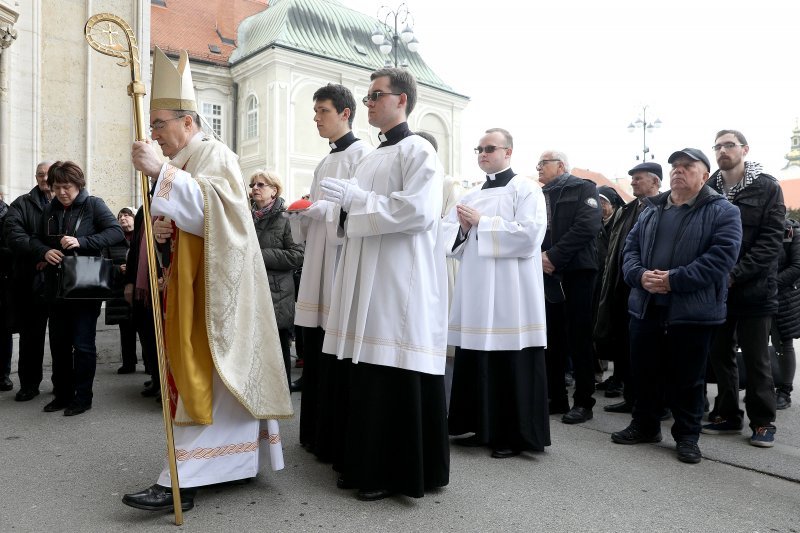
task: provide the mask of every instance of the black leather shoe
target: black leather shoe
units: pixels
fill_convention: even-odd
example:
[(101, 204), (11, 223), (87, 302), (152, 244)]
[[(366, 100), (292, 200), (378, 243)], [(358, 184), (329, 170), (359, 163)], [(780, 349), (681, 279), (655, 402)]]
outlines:
[(697, 443), (690, 441), (680, 441), (676, 443), (677, 458), (682, 462), (694, 464), (701, 462), (702, 456), (701, 452)]
[(144, 382), (143, 387), (146, 389), (151, 387), (153, 382), (152, 379)]
[(491, 454), (491, 457), (501, 459), (513, 457), (519, 455), (521, 451), (505, 448), (500, 449), (494, 449)]
[(374, 489), (370, 490), (360, 489), (357, 494), (357, 498), (362, 501), (374, 501), (383, 499), (391, 496), (392, 492), (387, 489)]
[(290, 392), (298, 392), (302, 391), (303, 378), (301, 377), (296, 380), (289, 385)]
[(66, 408), (64, 412), (64, 416), (74, 416), (79, 415), (91, 409), (91, 404), (85, 405), (87, 404), (82, 404), (72, 403)]
[[(124, 495), (122, 501), (127, 505), (139, 509), (151, 511), (164, 511), (173, 509), (172, 489), (155, 484), (139, 492)], [(195, 489), (181, 489), (181, 507), (182, 511), (188, 511), (194, 507), (194, 498), (196, 491)]]
[(9, 391), (13, 389), (13, 383), (8, 376), (4, 376), (0, 382), (0, 391)]
[(346, 480), (343, 476), (339, 476), (337, 479), (336, 484), (337, 488), (345, 490), (353, 489), (357, 487), (354, 486)]
[(483, 447), (486, 443), (481, 440), (477, 434), (468, 437), (456, 438), (451, 441), (455, 445), (465, 447)]
[(603, 407), (604, 412), (617, 413), (632, 413), (633, 406), (632, 402), (624, 401), (612, 404)]
[(33, 389), (21, 388), (16, 394), (14, 399), (18, 402), (23, 402), (32, 400), (35, 397), (39, 395), (39, 389)]
[(46, 412), (55, 412), (66, 408), (71, 404), (67, 401), (56, 398), (46, 405), (44, 406), (43, 411)]
[(593, 418), (593, 413), (590, 408), (580, 407), (573, 407), (571, 410), (562, 416), (562, 422), (568, 424), (575, 424), (587, 422)]
[(136, 371), (136, 367), (134, 366), (132, 367), (123, 365), (119, 369), (118, 367), (117, 373), (120, 374), (128, 374), (135, 373)]
[(638, 428), (630, 424), (628, 427), (620, 431), (611, 434), (611, 439), (614, 443), (629, 445), (643, 443), (656, 443), (662, 441), (662, 436), (660, 431), (652, 434), (645, 434)]
[(157, 396), (160, 392), (160, 386), (151, 382), (150, 386), (141, 391), (141, 395), (144, 397), (153, 397)]

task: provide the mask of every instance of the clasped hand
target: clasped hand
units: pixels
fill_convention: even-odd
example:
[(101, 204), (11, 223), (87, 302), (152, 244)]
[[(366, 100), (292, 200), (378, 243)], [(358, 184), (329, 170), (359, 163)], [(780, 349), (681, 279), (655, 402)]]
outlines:
[(456, 213), (463, 234), (468, 233), (473, 226), (477, 226), (479, 224), (481, 215), (479, 211), (469, 206), (462, 204), (456, 204)]
[(671, 289), (669, 281), (669, 271), (653, 270), (648, 270), (643, 273), (641, 279), (642, 288), (653, 294), (665, 294), (669, 293)]

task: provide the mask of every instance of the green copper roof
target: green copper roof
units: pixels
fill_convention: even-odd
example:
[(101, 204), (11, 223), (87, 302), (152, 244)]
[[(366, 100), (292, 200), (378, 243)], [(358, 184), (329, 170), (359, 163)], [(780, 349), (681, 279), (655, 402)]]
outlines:
[[(269, 47), (279, 47), (364, 68), (371, 71), (384, 66), (385, 57), (371, 40), (371, 35), (379, 23), (376, 19), (347, 7), (335, 0), (273, 0), (267, 9), (242, 21), (238, 29), (237, 47), (230, 57), (230, 64), (234, 65)], [(421, 84), (456, 94), (422, 59), (418, 53), (410, 53), (403, 42), (399, 40), (398, 61), (406, 60), (409, 69)]]

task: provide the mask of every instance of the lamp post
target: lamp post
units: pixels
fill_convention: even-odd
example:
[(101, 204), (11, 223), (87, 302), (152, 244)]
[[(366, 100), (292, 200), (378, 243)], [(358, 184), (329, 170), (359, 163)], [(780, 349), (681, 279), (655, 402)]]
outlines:
[[(377, 18), (379, 23), (371, 37), (373, 43), (379, 46), (381, 52), (387, 56), (384, 66), (404, 67), (408, 66), (405, 60), (398, 64), (398, 52), (400, 41), (404, 41), (409, 52), (416, 53), (419, 47), (419, 43), (413, 33), (413, 18), (406, 4), (402, 3), (394, 10), (385, 5), (378, 8)], [(388, 57), (393, 51), (393, 61)], [(405, 25), (403, 31), (398, 29)]]
[[(652, 132), (656, 129), (661, 127), (662, 123), (657, 117), (653, 122), (647, 122), (647, 111), (648, 105), (643, 105), (641, 116), (637, 118), (634, 122), (630, 123), (627, 128), (629, 132), (633, 133), (637, 128), (641, 128), (643, 137), (642, 154), (642, 160), (644, 163), (647, 159), (647, 155), (650, 154), (650, 159), (654, 159), (654, 155), (650, 151), (650, 149), (647, 144), (647, 133)], [(635, 159), (639, 160), (638, 154)]]

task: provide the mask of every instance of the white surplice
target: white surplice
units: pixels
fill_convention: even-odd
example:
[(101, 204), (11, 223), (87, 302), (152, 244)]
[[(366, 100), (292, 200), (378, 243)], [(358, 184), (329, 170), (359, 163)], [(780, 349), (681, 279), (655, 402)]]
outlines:
[(471, 228), (466, 240), (453, 250), (460, 226), (454, 208), (443, 221), (448, 254), (461, 260), (451, 306), (448, 330), (448, 344), (466, 349), (485, 351), (516, 351), (528, 347), (546, 347), (546, 319), (540, 246), (545, 234), (547, 223), (545, 201), (541, 189), (528, 178), (517, 175), (505, 186), (485, 189), (475, 188), (462, 197), (459, 203), (475, 208), (481, 214), (478, 226)]
[[(340, 210), (335, 204), (327, 202), (325, 213), (318, 218), (301, 215), (290, 219), (293, 238), (296, 242), (306, 242), (303, 268), (295, 310), (295, 324), (304, 327), (325, 327), (329, 313), (331, 296), (336, 267), (343, 238), (337, 234), (337, 228)], [(319, 181), (327, 176), (349, 180), (357, 163), (374, 148), (362, 140), (357, 140), (341, 152), (330, 153), (320, 162), (315, 170), (310, 192), (310, 201), (315, 202), (320, 201), (321, 195)]]
[(445, 367), (447, 315), (447, 277), (441, 219), (443, 179), (437, 156), (429, 142), (412, 134), (396, 144), (379, 148), (367, 155), (356, 168), (355, 179), (361, 189), (369, 192), (365, 202), (354, 201), (346, 219), (346, 237), (335, 279), (323, 350), (342, 359), (351, 358), (354, 363), (363, 362), (443, 376)]

